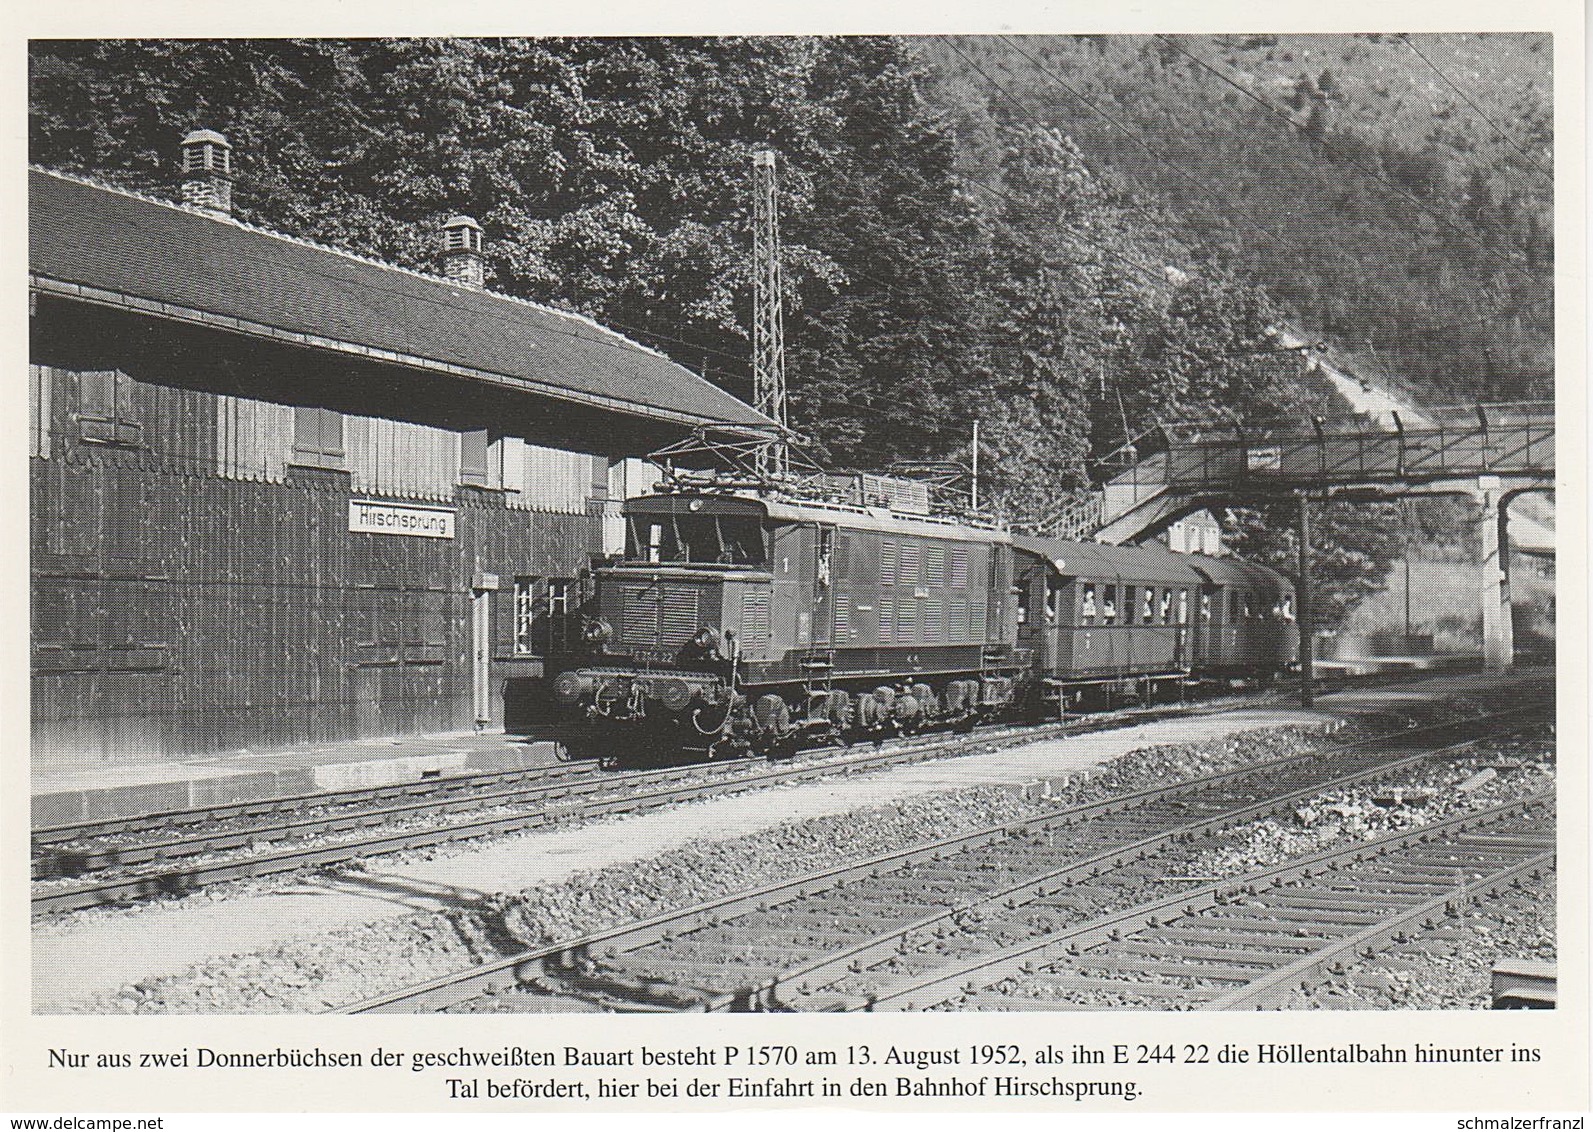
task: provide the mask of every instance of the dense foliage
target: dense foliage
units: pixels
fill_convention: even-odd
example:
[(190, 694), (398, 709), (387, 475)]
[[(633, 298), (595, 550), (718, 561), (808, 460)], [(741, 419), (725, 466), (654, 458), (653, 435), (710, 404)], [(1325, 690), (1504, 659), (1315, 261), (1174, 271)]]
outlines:
[(1372, 36), (964, 37), (923, 42), (940, 75), (935, 96), (958, 120), (964, 169), (987, 179), (999, 173), (1000, 122), (1018, 115), (1066, 130), (1099, 169), (1121, 175), (1145, 200), (1175, 202), (1178, 230), (1209, 261), (1218, 261), (1256, 282), (1312, 337), (1326, 337), (1342, 360), (1381, 383), (1402, 380), (1417, 401), (1440, 403), (1552, 396), (1552, 89), (1550, 36), (1525, 34)]
[[(972, 421), (981, 421), (985, 497), (1014, 518), (1043, 518), (1088, 483), (1092, 463), (1158, 420), (1232, 413), (1258, 425), (1288, 421), (1324, 402), (1297, 356), (1272, 346), (1280, 319), (1365, 339), (1405, 366), (1413, 349), (1434, 360), (1409, 372), (1459, 382), (1475, 336), (1431, 349), (1441, 309), (1494, 314), (1524, 293), (1507, 269), (1488, 270), (1471, 245), (1420, 225), (1418, 254), (1389, 228), (1410, 218), (1347, 176), (1330, 176), (1308, 140), (1284, 145), (1148, 40), (1030, 40), (1019, 57), (1001, 40), (855, 38), (136, 41), (34, 42), (31, 53), (31, 159), (170, 196), (177, 139), (199, 125), (226, 131), (237, 149), (236, 212), (245, 219), (415, 268), (433, 267), (440, 220), (463, 211), (484, 224), (491, 287), (591, 316), (654, 346), (738, 395), (750, 398), (750, 160), (757, 148), (778, 151), (792, 421), (826, 463), (881, 469), (897, 459), (966, 461)], [(1506, 256), (1519, 245), (1548, 271), (1542, 194), (1509, 192), (1478, 156), (1463, 195), (1448, 192), (1459, 172), (1449, 145), (1417, 151), (1347, 121), (1348, 80), (1314, 73), (1288, 92), (1324, 136), (1377, 148), (1378, 163)], [(1047, 87), (1054, 64), (1101, 96), (1210, 179), (1219, 196), (1172, 192), (1171, 174)], [(1540, 314), (1522, 312), (1487, 358), (1501, 388), (1543, 363)], [(1238, 217), (1288, 218), (1323, 254), (1308, 265), (1253, 240)], [(1387, 554), (1353, 543), (1375, 576)]]

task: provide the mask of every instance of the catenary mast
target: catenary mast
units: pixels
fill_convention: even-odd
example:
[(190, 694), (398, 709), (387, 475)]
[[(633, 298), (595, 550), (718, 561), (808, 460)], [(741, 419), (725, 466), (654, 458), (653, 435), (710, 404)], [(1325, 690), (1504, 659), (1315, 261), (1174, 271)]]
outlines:
[(788, 424), (786, 399), (776, 165), (774, 152), (765, 150), (754, 153), (754, 315), (753, 338), (754, 368), (754, 408), (779, 423), (781, 434), (775, 441), (758, 449), (757, 468), (761, 475), (784, 476), (790, 468), (784, 432)]

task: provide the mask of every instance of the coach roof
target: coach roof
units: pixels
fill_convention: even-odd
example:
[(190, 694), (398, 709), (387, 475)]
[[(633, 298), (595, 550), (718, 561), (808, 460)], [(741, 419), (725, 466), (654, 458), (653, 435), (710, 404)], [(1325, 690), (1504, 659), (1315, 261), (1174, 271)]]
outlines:
[(464, 287), (452, 282), (60, 173), (32, 168), (29, 183), (29, 284), (39, 291), (366, 357), (635, 415), (692, 425), (721, 424), (758, 430), (773, 424), (754, 409), (657, 352), (586, 319), (512, 297)]

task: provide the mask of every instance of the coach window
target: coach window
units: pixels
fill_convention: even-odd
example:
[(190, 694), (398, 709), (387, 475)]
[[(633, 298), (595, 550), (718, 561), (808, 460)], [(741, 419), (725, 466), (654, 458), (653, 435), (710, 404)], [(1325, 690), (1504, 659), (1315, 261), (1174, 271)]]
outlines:
[(1210, 622), (1212, 618), (1211, 594), (1203, 592), (1200, 598), (1200, 615), (1202, 622)]
[(1155, 599), (1155, 587), (1145, 587), (1141, 615), (1141, 622), (1145, 624), (1154, 623), (1155, 617), (1154, 605)]
[(1178, 607), (1177, 614), (1178, 624), (1183, 625), (1188, 625), (1188, 593), (1187, 589), (1180, 589), (1178, 595)]
[(1116, 585), (1106, 585), (1104, 588), (1102, 618), (1102, 623), (1106, 625), (1116, 625), (1117, 612), (1116, 601)]
[(1085, 625), (1093, 625), (1097, 616), (1096, 595), (1095, 585), (1091, 584), (1083, 587), (1081, 602), (1081, 623)]
[(1166, 624), (1171, 623), (1170, 614), (1172, 606), (1172, 600), (1173, 594), (1171, 588), (1162, 588), (1159, 610), (1159, 619), (1161, 623)]
[(1282, 602), (1281, 617), (1286, 622), (1293, 622), (1295, 618), (1292, 595), (1284, 595)]
[(1045, 619), (1048, 626), (1057, 624), (1059, 617), (1062, 588), (1060, 578), (1048, 572), (1045, 581)]

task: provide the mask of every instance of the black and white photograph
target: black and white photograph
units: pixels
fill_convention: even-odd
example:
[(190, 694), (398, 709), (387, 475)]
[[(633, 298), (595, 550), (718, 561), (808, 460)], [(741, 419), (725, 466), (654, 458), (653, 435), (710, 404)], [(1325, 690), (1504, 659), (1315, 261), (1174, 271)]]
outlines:
[[(516, 1015), (522, 1081), (427, 1076), (440, 1104), (669, 1099), (620, 1045), (558, 1039), (614, 1015), (921, 1014), (923, 1044), (847, 1039), (848, 1098), (971, 1098), (1129, 1110), (1143, 1092), (1111, 1045), (1061, 1041), (1073, 1018), (1219, 1011), (1390, 1019), (1384, 1027), (1266, 1039), (1262, 1061), (1488, 1074), (1527, 1058), (1525, 1037), (1478, 1045), (1475, 1028), (1401, 1033), (1398, 1017), (1561, 1011), (1557, 686), (1585, 625), (1557, 644), (1556, 283), (1554, 31), (1413, 31), (28, 39), (26, 49), (28, 882), (26, 1013), (35, 1016), (478, 1016)], [(721, 1041), (668, 1055), (731, 1075), (734, 1103), (841, 1104), (837, 1066), (724, 1021)], [(205, 1070), (321, 1069), (337, 1041), (221, 1042), (191, 1031)], [(943, 1015), (1055, 1015), (1047, 1045), (940, 1043)], [(1571, 820), (1583, 828), (1586, 751), (1577, 747)], [(51, 1043), (51, 1070), (90, 1069), (89, 1056)], [(1206, 1064), (1181, 1043), (1164, 1060)]]
[(1555, 648), (1552, 39), (1530, 34), (153, 41), (33, 41), (29, 54), (30, 489), (34, 1010), (45, 1012), (1309, 1009), (1553, 1007), (1555, 988)]

